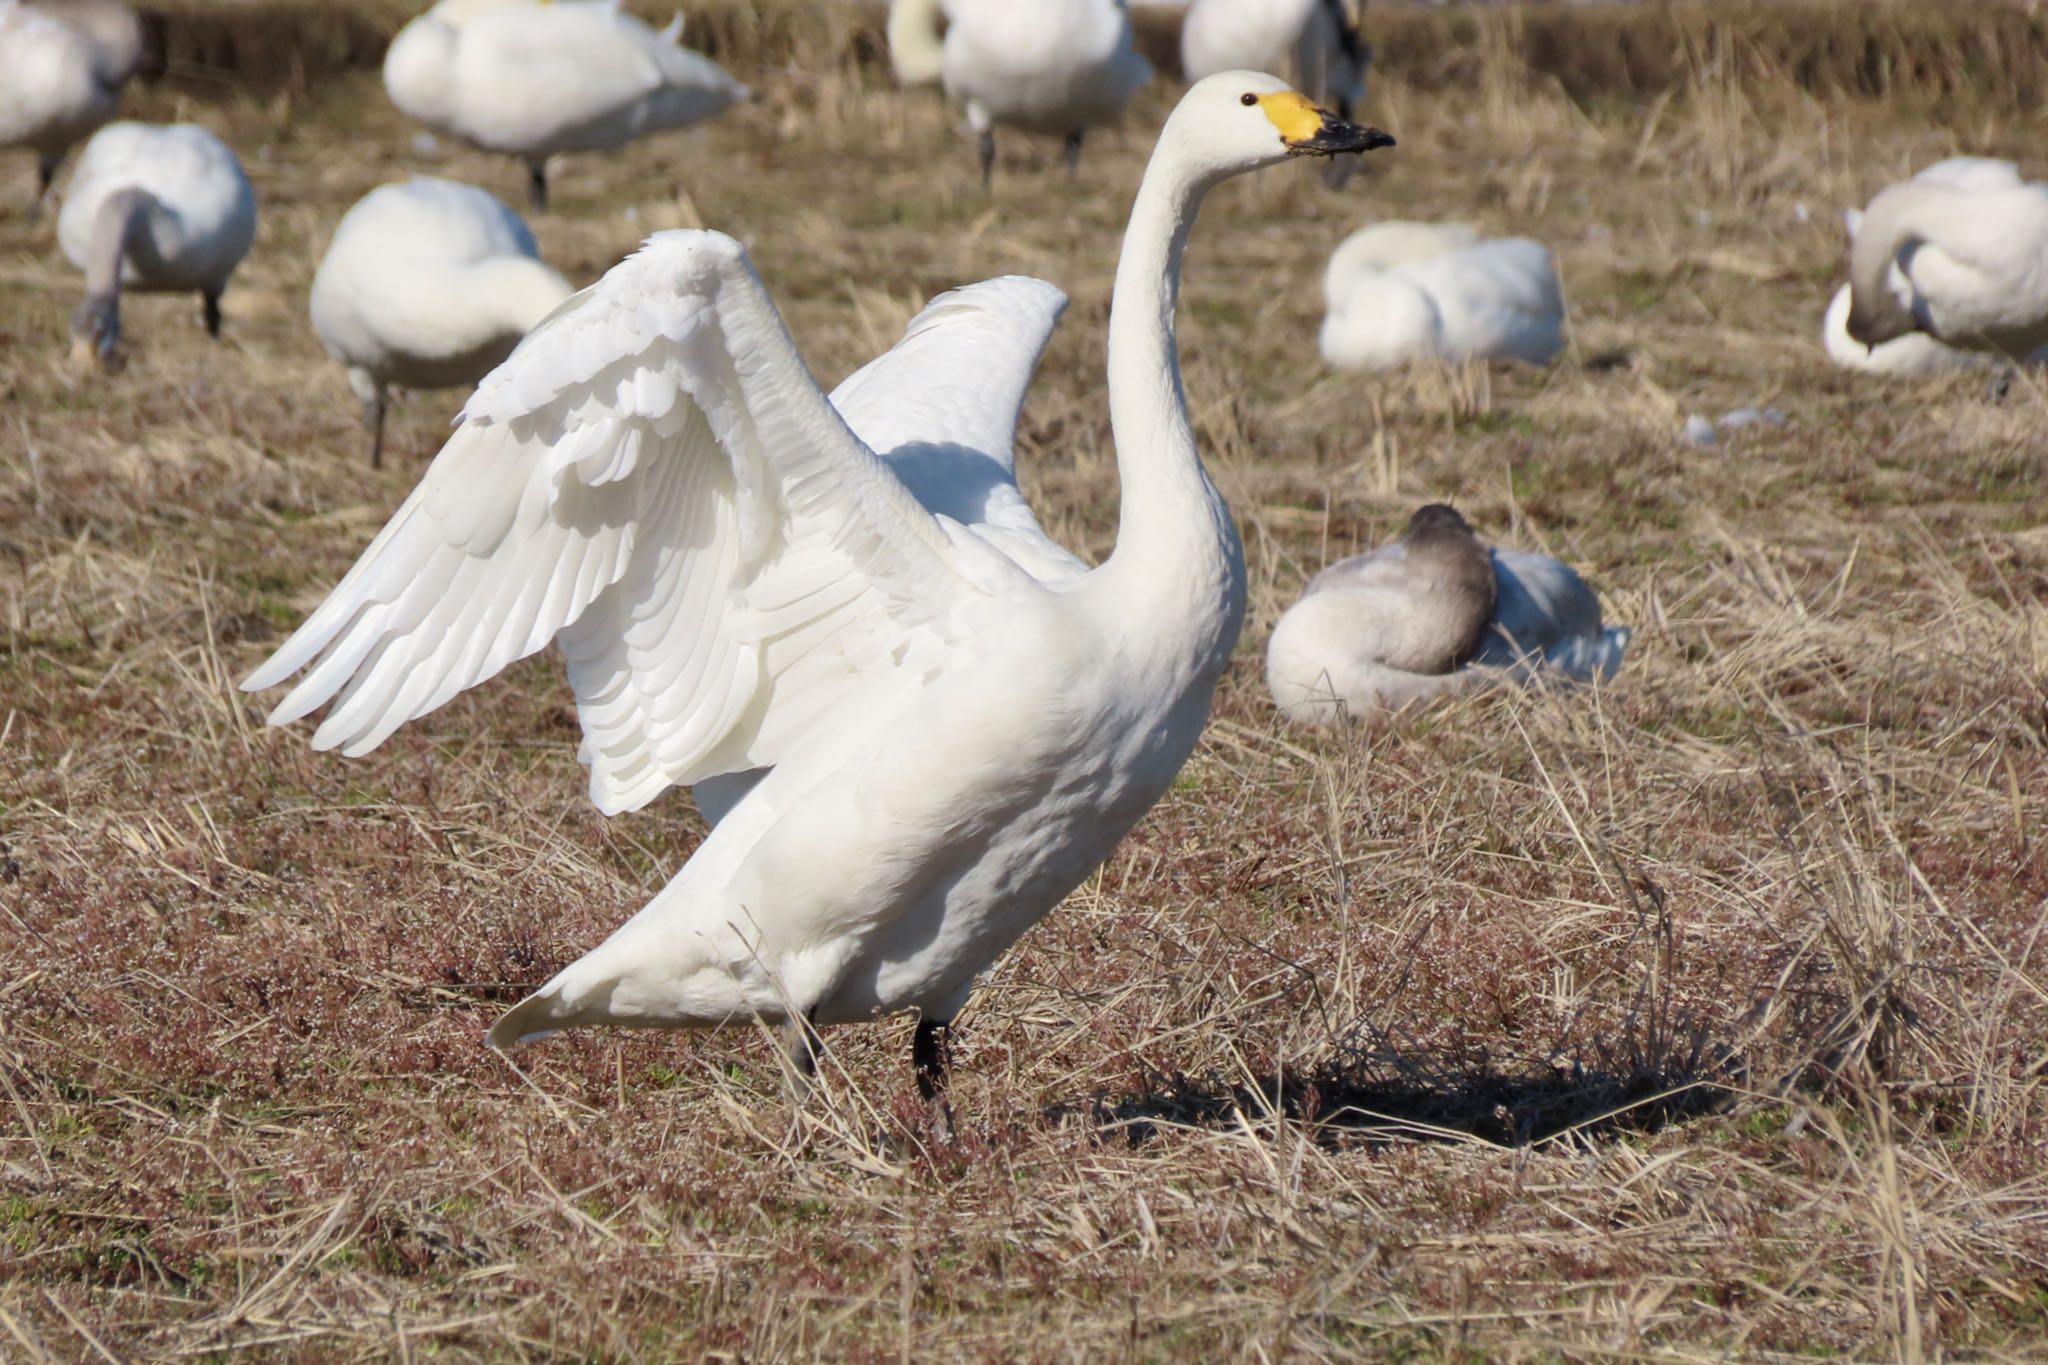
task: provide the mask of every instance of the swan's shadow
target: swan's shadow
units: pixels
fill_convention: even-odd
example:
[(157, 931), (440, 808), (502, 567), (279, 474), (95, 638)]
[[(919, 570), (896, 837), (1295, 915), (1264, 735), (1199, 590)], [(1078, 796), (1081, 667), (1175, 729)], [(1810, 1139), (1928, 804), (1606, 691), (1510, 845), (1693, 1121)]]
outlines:
[(1479, 1141), (1516, 1147), (1565, 1137), (1650, 1132), (1728, 1107), (1741, 1080), (1741, 1065), (1723, 1050), (1712, 1061), (1697, 1047), (1690, 1056), (1621, 1064), (1498, 1064), (1482, 1053), (1449, 1058), (1406, 1053), (1352, 1052), (1304, 1071), (1236, 1083), (1151, 1071), (1138, 1094), (1120, 1098), (1101, 1094), (1048, 1105), (1044, 1115), (1049, 1123), (1086, 1122), (1137, 1147), (1152, 1140), (1165, 1128), (1244, 1127), (1270, 1130), (1276, 1117), (1303, 1126), (1325, 1147), (1404, 1141)]

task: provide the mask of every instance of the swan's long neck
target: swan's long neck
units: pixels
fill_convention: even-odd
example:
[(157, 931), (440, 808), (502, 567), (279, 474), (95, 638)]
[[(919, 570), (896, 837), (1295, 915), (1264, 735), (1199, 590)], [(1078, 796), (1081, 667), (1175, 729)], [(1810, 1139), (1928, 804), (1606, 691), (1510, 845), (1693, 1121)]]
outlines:
[(1107, 348), (1111, 421), (1121, 488), (1118, 544), (1098, 576), (1139, 612), (1179, 610), (1215, 620), (1224, 652), (1233, 644), (1244, 608), (1245, 578), (1242, 547), (1228, 507), (1203, 468), (1191, 429), (1177, 355), (1175, 317), (1183, 252), (1208, 181), (1193, 175), (1173, 150), (1170, 127), (1143, 178), (1124, 240), (1112, 300)]

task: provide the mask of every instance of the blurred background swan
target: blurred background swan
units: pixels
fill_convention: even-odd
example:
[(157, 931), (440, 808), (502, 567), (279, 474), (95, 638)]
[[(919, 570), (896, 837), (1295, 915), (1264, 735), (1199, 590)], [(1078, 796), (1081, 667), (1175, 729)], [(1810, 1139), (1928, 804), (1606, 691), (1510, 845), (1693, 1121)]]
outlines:
[(1130, 16), (1123, 0), (892, 0), (888, 24), (892, 61), (899, 79), (909, 86), (940, 79), (949, 99), (962, 103), (978, 140), (983, 186), (990, 184), (995, 155), (995, 128), (1001, 126), (1062, 139), (1069, 171), (1075, 170), (1085, 133), (1115, 120), (1153, 75), (1151, 64), (1136, 50)]
[(25, 146), (37, 156), (37, 205), (46, 194), (61, 160), (70, 147), (104, 125), (114, 114), (126, 83), (140, 65), (143, 51), (141, 26), (134, 13), (116, 0), (0, 0), (0, 146)]
[(1395, 542), (1330, 566), (1317, 575), (1277, 624), (1267, 650), (1267, 683), (1275, 702), (1290, 722), (1323, 726), (1370, 717), (1421, 701), (1515, 678), (1611, 676), (1618, 667), (1632, 632), (1603, 625), (1599, 601), (1575, 570), (1552, 556), (1485, 546), (1458, 512), (1443, 503), (1419, 508)]
[[(1181, 31), (1180, 50), (1184, 75), (1191, 82), (1224, 70), (1283, 71), (1291, 63), (1297, 86), (1345, 119), (1352, 119), (1364, 102), (1370, 50), (1361, 33), (1365, 0), (1197, 0), (1188, 7)], [(1362, 163), (1349, 160), (1332, 162), (1332, 170), (1348, 169)]]
[(444, 0), (400, 30), (387, 52), (383, 72), (386, 89), (397, 108), (415, 119), (480, 147), (521, 157), (529, 168), (531, 202), (544, 210), (548, 200), (547, 159), (559, 152), (610, 150), (640, 137), (701, 122), (748, 97), (748, 89), (709, 58), (681, 46), (682, 16), (660, 32), (609, 0)]
[(1565, 319), (1562, 287), (1549, 249), (1528, 238), (1482, 239), (1470, 225), (1389, 221), (1363, 228), (1346, 239), (1331, 256), (1325, 275), (1326, 318), (1319, 337), (1322, 354), (1331, 365), (1348, 369), (1388, 369), (1423, 359), (1451, 361), (1509, 359), (1547, 365), (1563, 348)]
[(383, 430), (390, 385), (429, 389), (472, 386), (506, 357), (526, 332), (574, 292), (568, 281), (541, 261), (532, 232), (515, 212), (481, 188), (442, 179), (422, 177), (373, 189), (345, 213), (315, 276), (309, 304), (313, 325), (328, 353), (347, 367), (350, 385), (362, 400), (373, 468), (382, 464)]
[(90, 139), (68, 186), (56, 231), (64, 255), (86, 274), (86, 295), (72, 319), (73, 354), (114, 368), (119, 362), (121, 290), (200, 293), (205, 330), (217, 338), (221, 325), (220, 296), (254, 239), (257, 217), (253, 189), (235, 153), (211, 131), (193, 124), (161, 125), (121, 122), (104, 127)]

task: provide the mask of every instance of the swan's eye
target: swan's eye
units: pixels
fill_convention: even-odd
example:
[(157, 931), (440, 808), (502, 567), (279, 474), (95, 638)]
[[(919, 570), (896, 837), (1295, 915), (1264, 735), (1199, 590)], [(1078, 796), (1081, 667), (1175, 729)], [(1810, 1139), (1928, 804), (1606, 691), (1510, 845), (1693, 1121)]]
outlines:
[(1242, 95), (1239, 102), (1246, 107), (1248, 107), (1258, 104), (1258, 97), (1255, 93), (1247, 92)]

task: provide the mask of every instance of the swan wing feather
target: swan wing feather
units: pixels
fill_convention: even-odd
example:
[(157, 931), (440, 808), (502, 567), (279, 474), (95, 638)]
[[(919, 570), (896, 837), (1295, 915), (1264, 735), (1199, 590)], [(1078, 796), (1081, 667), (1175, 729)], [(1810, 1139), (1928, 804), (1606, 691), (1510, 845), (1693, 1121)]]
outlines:
[(257, 691), (307, 671), (270, 717), (280, 725), (331, 702), (314, 746), (363, 754), (397, 729), (557, 638), (578, 700), (593, 800), (607, 813), (641, 806), (668, 786), (773, 763), (859, 681), (879, 670), (937, 667), (953, 644), (953, 611), (976, 588), (958, 567), (949, 534), (835, 412), (809, 372), (740, 245), (717, 232), (663, 232), (544, 322), (471, 395), (457, 430), (409, 497), (335, 590), (242, 686)]

